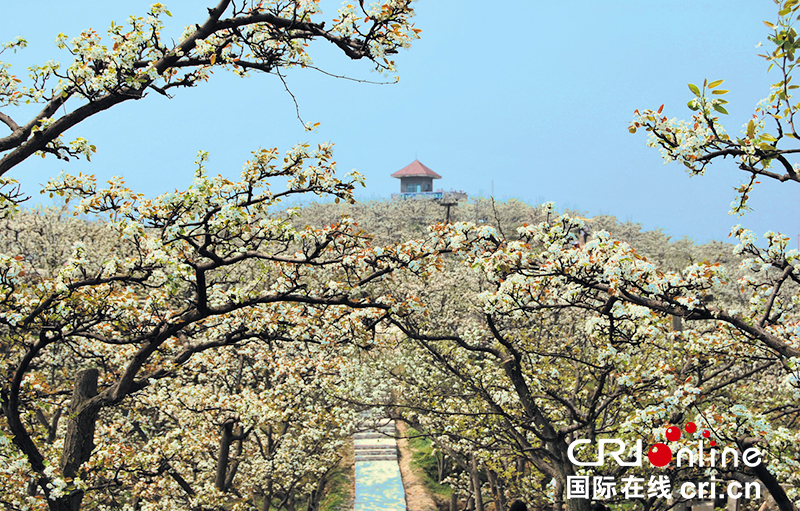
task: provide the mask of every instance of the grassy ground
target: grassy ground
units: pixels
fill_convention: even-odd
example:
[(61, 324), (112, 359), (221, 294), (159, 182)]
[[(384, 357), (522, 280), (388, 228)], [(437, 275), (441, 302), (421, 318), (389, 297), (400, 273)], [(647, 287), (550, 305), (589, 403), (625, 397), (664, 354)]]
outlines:
[(320, 504), (320, 511), (350, 511), (354, 509), (355, 486), (354, 449), (352, 442), (349, 442), (343, 457), (338, 466), (331, 475), (325, 495)]
[(407, 431), (409, 438), (409, 447), (411, 451), (411, 464), (412, 470), (420, 476), (426, 488), (431, 493), (440, 509), (443, 505), (448, 507), (451, 491), (450, 486), (437, 482), (438, 474), (437, 461), (433, 453), (431, 442), (427, 438), (417, 437), (419, 433), (411, 427)]

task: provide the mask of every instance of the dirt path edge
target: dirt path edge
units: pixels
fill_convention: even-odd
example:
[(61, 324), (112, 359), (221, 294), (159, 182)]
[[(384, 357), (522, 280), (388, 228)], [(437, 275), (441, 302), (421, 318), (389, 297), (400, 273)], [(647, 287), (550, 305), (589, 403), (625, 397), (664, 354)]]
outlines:
[(397, 443), (400, 455), (398, 461), (405, 493), (407, 511), (437, 511), (436, 503), (425, 486), (421, 477), (412, 470), (411, 463), (412, 454), (408, 442), (406, 438), (407, 426), (404, 422), (397, 420), (396, 425), (399, 436)]

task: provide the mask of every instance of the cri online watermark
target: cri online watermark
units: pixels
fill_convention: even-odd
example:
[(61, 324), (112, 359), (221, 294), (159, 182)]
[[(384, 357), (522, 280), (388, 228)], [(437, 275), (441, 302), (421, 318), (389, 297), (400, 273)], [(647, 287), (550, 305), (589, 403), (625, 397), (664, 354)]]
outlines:
[[(606, 500), (621, 495), (625, 498), (643, 498), (648, 497), (671, 498), (673, 489), (668, 475), (652, 476), (647, 480), (642, 477), (628, 476), (621, 479), (622, 486), (618, 489), (616, 480), (608, 476), (567, 476), (567, 498), (590, 498), (594, 500)], [(762, 463), (762, 454), (756, 447), (750, 447), (742, 452), (730, 447), (718, 451), (715, 440), (710, 440), (710, 431), (704, 430), (699, 436), (696, 445), (680, 448), (674, 456), (676, 467), (726, 468), (743, 466), (753, 468)], [(568, 459), (575, 465), (581, 467), (601, 467), (609, 457), (622, 467), (642, 467), (642, 440), (637, 440), (634, 447), (629, 449), (624, 441), (619, 439), (600, 439), (594, 461), (576, 459), (576, 449), (592, 442), (586, 439), (572, 441), (568, 449)], [(725, 494), (732, 499), (749, 498), (761, 498), (761, 485), (757, 482), (742, 483), (736, 480), (730, 481), (722, 492), (716, 484), (721, 482), (712, 477), (709, 481), (694, 482), (688, 481), (681, 484), (679, 490), (681, 497), (688, 499), (712, 499)], [(656, 467), (665, 467), (673, 461), (673, 450), (665, 443), (656, 443), (649, 448), (647, 455), (650, 464)], [(678, 441), (682, 435), (681, 429), (671, 425), (666, 432), (667, 441)], [(690, 421), (684, 427), (685, 432), (691, 435), (697, 431), (696, 425)]]

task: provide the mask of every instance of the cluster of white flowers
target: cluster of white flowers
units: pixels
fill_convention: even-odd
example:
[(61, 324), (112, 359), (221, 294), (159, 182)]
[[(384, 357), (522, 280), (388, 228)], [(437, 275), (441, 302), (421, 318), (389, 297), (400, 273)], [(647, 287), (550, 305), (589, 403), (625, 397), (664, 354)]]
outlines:
[[(643, 126), (651, 133), (648, 140), (648, 146), (659, 148), (665, 164), (676, 160), (687, 165), (693, 174), (703, 174), (705, 168), (697, 161), (704, 155), (707, 148), (720, 136), (724, 134), (721, 127), (716, 128), (716, 135), (700, 113), (695, 116), (692, 121), (679, 120), (675, 118), (669, 119), (665, 116), (651, 110), (646, 110), (640, 114), (638, 110), (631, 125), (631, 132)], [(713, 105), (705, 104), (704, 109), (713, 109)], [(712, 116), (712, 112), (706, 112), (706, 115)]]

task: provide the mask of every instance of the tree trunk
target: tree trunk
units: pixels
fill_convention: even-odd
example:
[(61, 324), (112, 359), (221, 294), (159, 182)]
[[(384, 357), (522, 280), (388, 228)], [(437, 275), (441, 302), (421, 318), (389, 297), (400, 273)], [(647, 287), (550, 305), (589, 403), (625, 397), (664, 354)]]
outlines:
[(458, 505), (458, 494), (457, 492), (454, 488), (451, 493), (450, 500), (450, 504), (449, 511), (457, 511)]
[(320, 503), (324, 494), (324, 491), (327, 484), (327, 478), (328, 474), (326, 472), (320, 479), (317, 486), (316, 490), (312, 494), (309, 499), (307, 507), (307, 511), (316, 511), (319, 509)]
[(231, 464), (226, 477), (223, 491), (229, 491), (232, 487), (234, 478), (237, 472), (240, 463), (239, 459), (241, 456), (243, 448), (243, 430), (241, 426), (238, 426), (234, 429), (232, 438), (236, 443), (236, 448), (235, 452), (236, 460)]
[(36, 409), (36, 417), (37, 419), (47, 431), (47, 439), (44, 441), (48, 444), (52, 444), (56, 438), (58, 423), (62, 413), (62, 409), (59, 407), (54, 414), (53, 419), (48, 419), (41, 409)]
[(285, 504), (287, 511), (296, 511), (295, 504), (295, 487), (293, 486), (290, 490), (286, 500), (286, 504)]
[(526, 463), (526, 459), (523, 457), (519, 457), (515, 459), (516, 468), (515, 471), (515, 478), (518, 483), (522, 478), (525, 473)]
[[(559, 478), (555, 478), (556, 486), (554, 502), (554, 507), (555, 511), (564, 511), (564, 486)], [(579, 511), (577, 510), (571, 509), (568, 511)], [(573, 500), (568, 500), (570, 502)], [(572, 499), (577, 500), (579, 499)]]
[(567, 511), (590, 511), (591, 507), (591, 502), (587, 499), (566, 499), (566, 507)]
[(474, 511), (474, 501), (475, 503), (474, 494), (474, 481), (470, 476), (469, 481), (468, 491), (469, 491), (465, 504), (465, 511)]
[[(591, 500), (579, 498), (564, 499), (565, 489), (565, 483), (560, 479), (556, 477), (556, 485), (555, 494), (556, 508), (566, 509), (568, 511), (590, 511), (591, 507)], [(564, 505), (566, 499), (566, 507)]]
[(216, 488), (223, 492), (226, 491), (225, 485), (228, 471), (229, 452), (233, 437), (233, 420), (226, 420), (221, 427), (220, 446), (218, 456), (215, 483)]
[(442, 481), (447, 477), (449, 470), (449, 459), (444, 452), (440, 452), (436, 454), (437, 464), (437, 482), (441, 484)]
[(484, 506), (482, 498), (481, 489), (481, 480), (479, 470), (478, 472), (476, 457), (475, 459), (474, 454), (471, 458), (471, 476), (472, 476), (476, 511), (484, 511)]
[(261, 511), (268, 511), (271, 507), (272, 500), (273, 496), (273, 483), (271, 478), (268, 482), (264, 497), (264, 502), (263, 500)]
[[(81, 465), (89, 460), (94, 449), (94, 438), (96, 422), (99, 409), (95, 407), (83, 407), (84, 403), (96, 395), (99, 372), (96, 368), (80, 371), (77, 375), (69, 410), (66, 435), (60, 463), (60, 468), (64, 478), (75, 478)], [(50, 511), (76, 511), (80, 509), (84, 491), (75, 489), (63, 497), (49, 502)]]
[(503, 488), (499, 483), (497, 473), (492, 470), (488, 470), (488, 475), (491, 488), (494, 499), (495, 507), (496, 510), (505, 510), (507, 506)]

